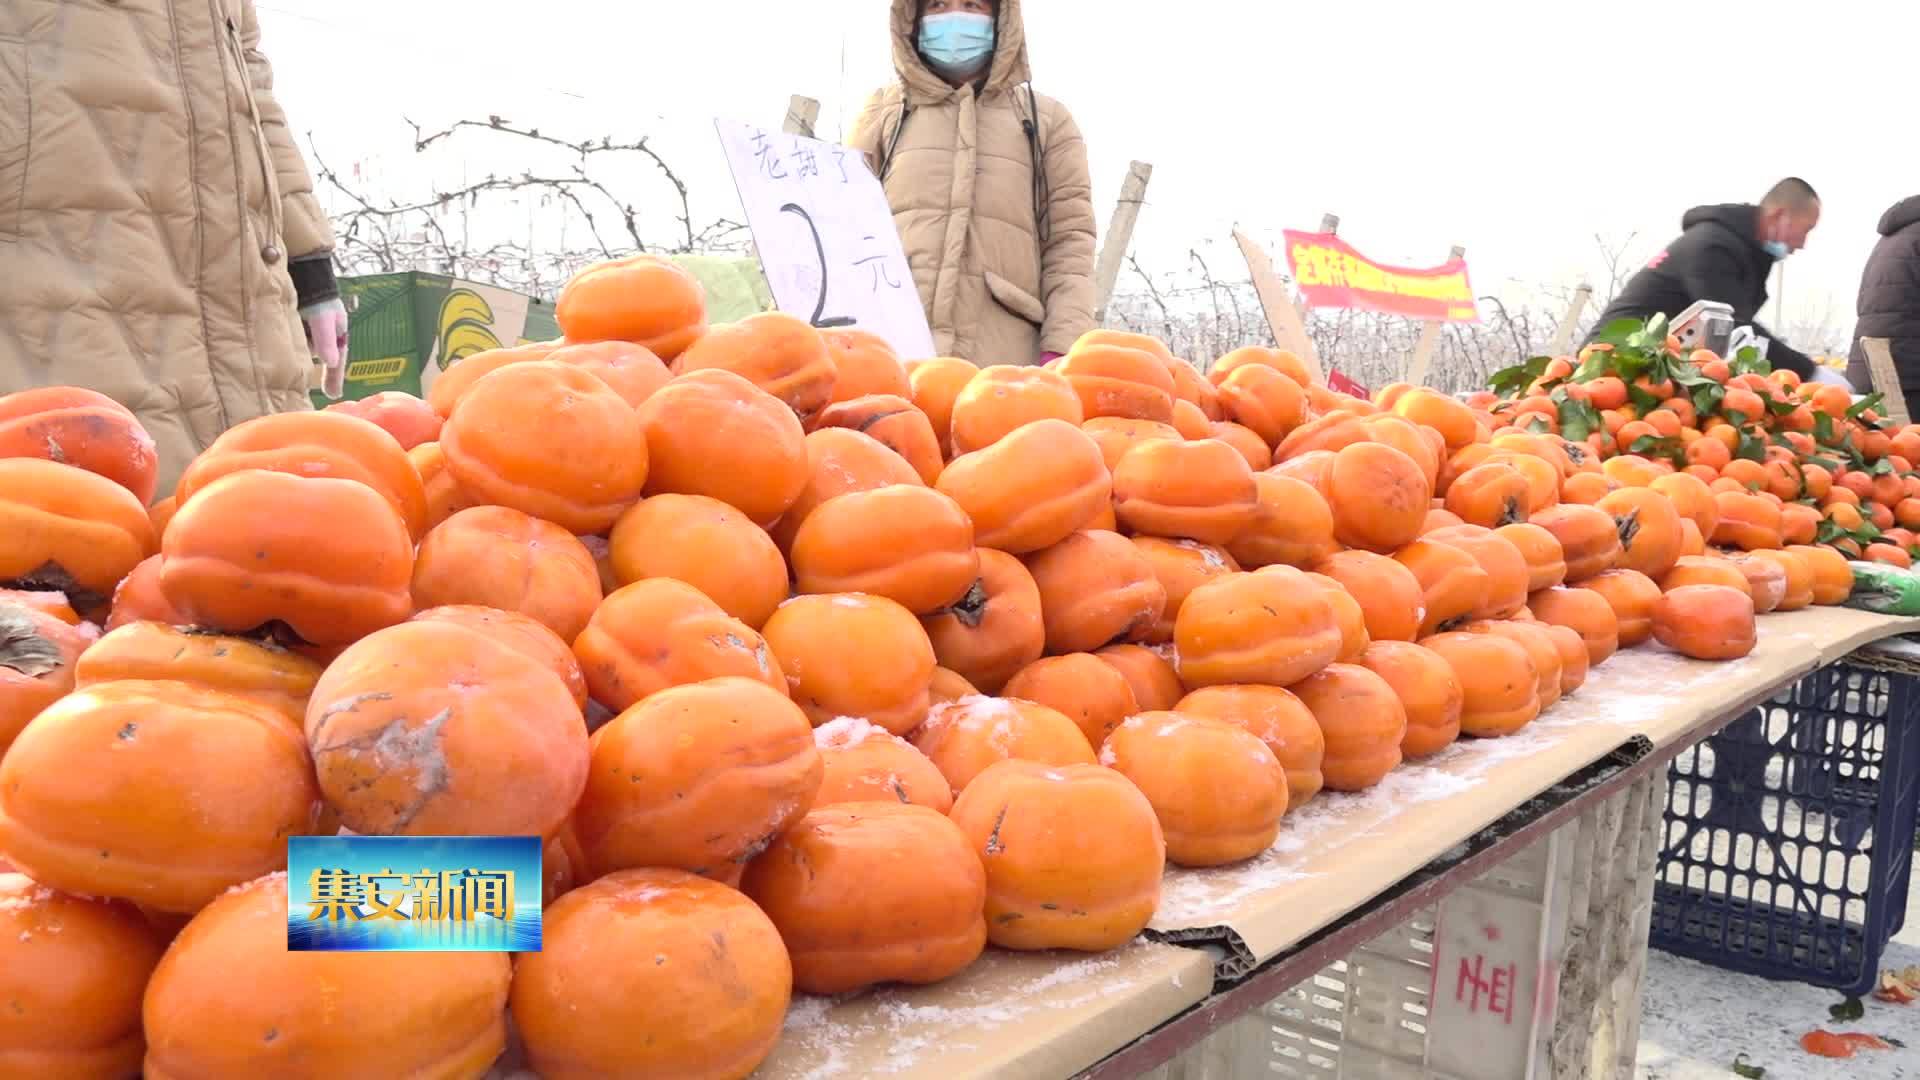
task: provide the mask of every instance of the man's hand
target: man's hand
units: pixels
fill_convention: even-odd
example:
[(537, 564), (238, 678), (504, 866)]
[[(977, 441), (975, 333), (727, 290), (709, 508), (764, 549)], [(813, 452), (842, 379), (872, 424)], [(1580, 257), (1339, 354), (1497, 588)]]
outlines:
[(344, 372), (349, 340), (349, 317), (342, 300), (336, 297), (298, 309), (304, 326), (311, 354), (321, 362), (324, 372), (322, 392), (328, 399), (337, 400), (344, 395)]

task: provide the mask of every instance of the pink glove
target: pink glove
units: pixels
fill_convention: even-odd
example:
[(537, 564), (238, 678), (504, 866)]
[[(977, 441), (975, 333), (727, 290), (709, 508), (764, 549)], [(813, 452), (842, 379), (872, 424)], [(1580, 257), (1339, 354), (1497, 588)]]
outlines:
[(1041, 353), (1040, 361), (1042, 365), (1049, 363), (1063, 355), (1062, 353), (1047, 351)]
[(322, 393), (331, 400), (338, 400), (344, 395), (344, 372), (349, 340), (349, 317), (342, 300), (336, 297), (299, 309), (312, 356), (320, 362), (324, 370)]

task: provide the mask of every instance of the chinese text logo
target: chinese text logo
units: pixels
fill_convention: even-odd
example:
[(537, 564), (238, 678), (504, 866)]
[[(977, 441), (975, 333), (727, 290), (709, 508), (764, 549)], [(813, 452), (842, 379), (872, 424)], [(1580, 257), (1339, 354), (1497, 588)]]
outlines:
[(535, 951), (539, 950), (542, 885), (539, 837), (293, 837), (289, 844), (288, 948), (312, 951)]

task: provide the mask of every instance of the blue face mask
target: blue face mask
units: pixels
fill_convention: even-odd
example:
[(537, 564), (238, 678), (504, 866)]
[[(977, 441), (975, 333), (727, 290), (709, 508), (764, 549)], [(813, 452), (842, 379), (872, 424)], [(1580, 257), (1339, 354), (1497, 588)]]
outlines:
[(1762, 244), (1763, 250), (1776, 261), (1788, 257), (1792, 252), (1787, 242), (1776, 240), (1769, 240)]
[(930, 65), (942, 74), (963, 75), (976, 71), (991, 56), (994, 46), (994, 27), (992, 17), (983, 14), (958, 12), (929, 15), (922, 19), (918, 40), (918, 51)]

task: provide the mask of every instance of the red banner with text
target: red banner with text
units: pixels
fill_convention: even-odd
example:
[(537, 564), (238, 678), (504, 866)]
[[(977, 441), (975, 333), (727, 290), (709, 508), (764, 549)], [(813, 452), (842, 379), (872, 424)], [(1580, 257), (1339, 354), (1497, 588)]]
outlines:
[(1334, 234), (1284, 231), (1287, 264), (1309, 306), (1361, 310), (1422, 320), (1475, 323), (1479, 318), (1464, 258), (1455, 258), (1438, 267), (1423, 269), (1399, 267), (1377, 263), (1362, 255)]

